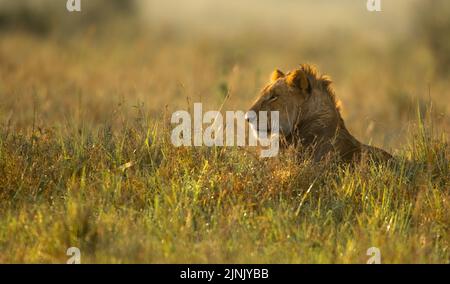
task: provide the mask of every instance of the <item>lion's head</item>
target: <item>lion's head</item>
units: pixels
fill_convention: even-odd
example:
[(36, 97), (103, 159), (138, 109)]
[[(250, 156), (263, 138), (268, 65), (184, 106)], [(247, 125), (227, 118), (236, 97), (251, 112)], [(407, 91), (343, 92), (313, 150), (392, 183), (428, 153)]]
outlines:
[[(269, 84), (264, 87), (250, 109), (247, 118), (252, 128), (260, 132), (266, 131), (266, 129), (262, 129), (254, 122), (259, 121), (259, 111), (279, 111), (279, 126), (280, 134), (286, 137), (290, 135), (301, 120), (317, 112), (328, 113), (333, 113), (337, 109), (333, 93), (329, 87), (331, 80), (325, 76), (318, 76), (316, 70), (311, 66), (304, 64), (298, 69), (291, 71), (286, 74), (277, 69), (272, 73)], [(270, 122), (268, 122), (267, 130), (270, 134)], [(252, 116), (253, 112), (257, 114)]]

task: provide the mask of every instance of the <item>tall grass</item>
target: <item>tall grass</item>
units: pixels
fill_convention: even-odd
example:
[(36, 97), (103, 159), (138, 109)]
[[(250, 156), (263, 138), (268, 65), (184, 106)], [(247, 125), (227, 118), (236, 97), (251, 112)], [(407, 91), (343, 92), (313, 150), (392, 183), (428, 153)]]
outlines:
[(232, 148), (174, 148), (169, 141), (169, 127), (166, 121), (135, 120), (114, 128), (64, 127), (37, 130), (33, 133), (16, 133), (2, 127), (0, 137), (0, 232), (1, 262), (66, 262), (66, 248), (74, 246), (81, 248), (82, 262), (130, 263), (139, 262), (162, 263), (173, 262), (336, 263), (366, 263), (368, 247), (379, 247), (384, 263), (449, 263), (449, 148), (446, 140), (432, 133), (430, 128), (419, 117), (417, 131), (407, 139), (409, 143), (399, 154), (397, 163), (391, 165), (359, 164), (353, 167), (327, 164), (315, 164), (297, 159), (290, 151), (284, 152), (278, 158), (261, 160), (252, 154), (252, 149)]

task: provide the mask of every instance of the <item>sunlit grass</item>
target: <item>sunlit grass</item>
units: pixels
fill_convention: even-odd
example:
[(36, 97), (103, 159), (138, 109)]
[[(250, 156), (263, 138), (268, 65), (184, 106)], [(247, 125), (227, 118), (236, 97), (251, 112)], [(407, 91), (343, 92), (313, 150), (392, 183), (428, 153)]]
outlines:
[(394, 166), (363, 164), (352, 167), (297, 161), (289, 151), (274, 159), (261, 160), (252, 155), (251, 149), (173, 148), (164, 120), (156, 124), (151, 122), (125, 125), (116, 129), (105, 127), (101, 129), (44, 129), (31, 135), (7, 132), (3, 127), (0, 138), (0, 167), (1, 209), (0, 232), (1, 262), (66, 262), (66, 248), (74, 246), (81, 249), (83, 262), (164, 262), (181, 262), (358, 263), (367, 261), (366, 251), (370, 247), (380, 247), (383, 263), (448, 263), (449, 259), (449, 148), (445, 141), (432, 136), (421, 122), (418, 134), (409, 138), (410, 145), (402, 150), (402, 157)]

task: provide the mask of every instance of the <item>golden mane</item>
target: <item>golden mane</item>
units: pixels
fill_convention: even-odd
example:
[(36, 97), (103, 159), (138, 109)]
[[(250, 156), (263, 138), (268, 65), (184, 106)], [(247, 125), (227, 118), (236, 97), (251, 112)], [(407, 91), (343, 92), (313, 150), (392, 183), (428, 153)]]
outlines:
[(318, 89), (325, 92), (327, 94), (328, 94), (334, 103), (336, 108), (340, 111), (340, 105), (341, 105), (340, 101), (336, 98), (335, 93), (331, 85), (332, 83), (332, 79), (327, 75), (320, 75), (317, 68), (315, 66), (308, 64), (301, 64), (299, 70), (303, 71), (305, 73), (309, 80), (311, 84), (312, 89)]

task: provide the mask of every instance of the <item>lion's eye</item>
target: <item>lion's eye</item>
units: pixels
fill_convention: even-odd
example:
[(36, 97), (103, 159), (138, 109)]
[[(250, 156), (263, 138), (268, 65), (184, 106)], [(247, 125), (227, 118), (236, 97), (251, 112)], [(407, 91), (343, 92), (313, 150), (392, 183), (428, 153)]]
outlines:
[(269, 96), (267, 100), (268, 102), (272, 102), (278, 99), (278, 96), (274, 95), (270, 95), (272, 96)]

